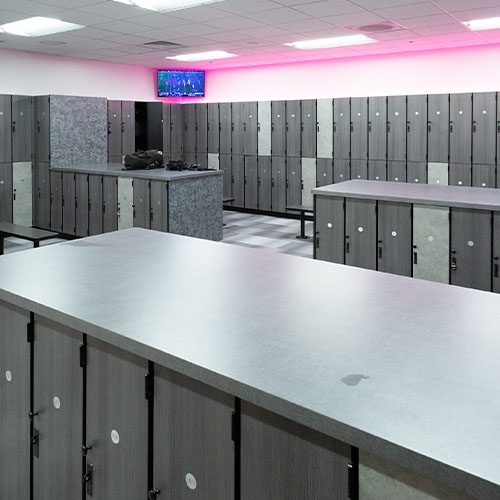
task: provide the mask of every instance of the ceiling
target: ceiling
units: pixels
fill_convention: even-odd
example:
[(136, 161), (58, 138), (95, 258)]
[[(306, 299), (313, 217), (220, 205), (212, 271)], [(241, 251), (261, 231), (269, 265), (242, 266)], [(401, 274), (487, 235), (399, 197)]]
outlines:
[[(492, 0), (229, 0), (184, 10), (161, 14), (107, 0), (0, 0), (0, 24), (35, 16), (46, 16), (84, 25), (85, 29), (37, 38), (29, 38), (0, 34), (0, 49), (13, 49), (111, 62), (156, 67), (171, 67), (224, 68), (378, 54), (500, 43), (500, 30), (473, 32), (464, 26), (461, 21), (490, 17), (500, 17), (500, 0)], [(397, 23), (403, 28), (370, 36), (379, 43), (349, 47), (306, 51), (284, 46), (284, 43), (307, 39), (326, 38), (356, 33), (355, 27), (391, 20)], [(210, 50), (224, 50), (240, 55), (234, 58), (202, 63), (187, 63), (165, 60), (165, 56)], [(183, 46), (168, 50), (143, 45), (158, 40), (173, 42)]]

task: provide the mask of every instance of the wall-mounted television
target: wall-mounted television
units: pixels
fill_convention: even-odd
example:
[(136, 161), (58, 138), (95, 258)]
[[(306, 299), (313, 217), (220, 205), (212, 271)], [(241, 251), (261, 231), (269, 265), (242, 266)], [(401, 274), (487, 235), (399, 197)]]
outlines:
[(157, 93), (158, 97), (204, 97), (205, 93), (205, 71), (199, 70), (162, 70), (157, 71)]

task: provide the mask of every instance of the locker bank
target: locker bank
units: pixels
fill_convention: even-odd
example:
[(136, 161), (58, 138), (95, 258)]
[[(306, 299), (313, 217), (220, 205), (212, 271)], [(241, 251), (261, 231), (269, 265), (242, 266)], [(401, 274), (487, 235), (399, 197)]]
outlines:
[(406, 0), (71, 0), (4, 0), (0, 6), (0, 500), (489, 500), (500, 498), (500, 276), (500, 4), (494, 1)]

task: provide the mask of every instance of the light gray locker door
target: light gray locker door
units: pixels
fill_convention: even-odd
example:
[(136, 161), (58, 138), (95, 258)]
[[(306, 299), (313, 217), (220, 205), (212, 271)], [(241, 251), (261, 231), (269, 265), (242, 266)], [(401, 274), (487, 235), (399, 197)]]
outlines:
[(344, 238), (345, 232), (344, 221), (344, 198), (338, 198), (327, 196), (321, 196), (315, 195), (315, 259), (344, 264)]
[(271, 101), (258, 101), (258, 154), (261, 156), (271, 156)]
[(500, 293), (500, 212), (495, 212), (493, 216), (493, 270), (493, 286), (492, 288), (493, 292)]
[(220, 137), (220, 154), (231, 154), (232, 142), (231, 119), (231, 103), (219, 103), (219, 117), (220, 121), (219, 125)]
[(369, 138), (368, 142), (369, 148), (368, 155), (370, 160), (385, 160), (387, 155), (387, 97), (369, 97), (369, 113), (368, 132)]
[(287, 199), (287, 189), (286, 160), (284, 157), (272, 157), (272, 212), (284, 213), (286, 209)]
[(448, 169), (448, 164), (446, 163), (429, 162), (428, 167), (428, 184), (435, 184), (448, 185), (449, 181), (448, 178), (449, 174)]
[(183, 150), (184, 154), (189, 153), (196, 153), (196, 104), (188, 104), (184, 106), (184, 125), (183, 146)]
[(472, 186), (472, 171), (471, 164), (450, 163), (449, 170), (449, 184), (457, 186)]
[(351, 159), (351, 179), (368, 179), (368, 161), (365, 159)]
[(483, 165), (477, 164), (472, 164), (472, 186), (479, 187), (495, 188), (496, 178), (496, 168), (494, 164)]
[(134, 178), (133, 183), (133, 226), (148, 229), (151, 227), (150, 194), (149, 179), (144, 179)]
[(34, 130), (33, 134), (34, 145), (33, 152), (34, 161), (38, 163), (48, 163), (50, 160), (50, 98), (46, 96), (33, 97), (34, 123)]
[(316, 103), (316, 100), (303, 100), (301, 103), (301, 154), (303, 158), (315, 158), (317, 154), (317, 135), (319, 130), (318, 127)]
[(33, 164), (33, 225), (38, 228), (46, 229), (50, 229), (50, 200), (51, 196), (50, 191), (50, 175), (49, 166), (47, 163)]
[(427, 162), (427, 130), (428, 126), (427, 107), (427, 95), (413, 95), (407, 97), (407, 156), (408, 162)]
[(11, 95), (0, 95), (0, 163), (7, 163), (12, 161), (12, 113)]
[(407, 177), (406, 172), (406, 163), (398, 161), (388, 161), (387, 172), (387, 180), (393, 182), (406, 182)]
[(450, 94), (450, 163), (470, 164), (472, 152), (472, 94), (468, 93)]
[(301, 159), (299, 158), (287, 157), (286, 161), (287, 181), (286, 179), (287, 192), (286, 205), (302, 205), (302, 176)]
[(108, 158), (116, 158), (122, 156), (122, 126), (121, 105), (121, 101), (107, 101), (108, 127)]
[(29, 322), (29, 313), (0, 301), (0, 392), (1, 398), (0, 415), (0, 493), (2, 498), (9, 499), (30, 500), (30, 426), (28, 415), (30, 408), (30, 345), (26, 340), (27, 326)]
[(370, 180), (374, 180), (387, 181), (387, 165), (386, 160), (369, 160), (368, 165), (368, 177)]
[(314, 158), (302, 158), (301, 163), (302, 189), (302, 197), (301, 204), (305, 206), (313, 207), (313, 197), (312, 190), (316, 188), (317, 170), (317, 160)]
[(33, 130), (32, 107), (32, 98), (29, 96), (24, 96), (12, 95), (12, 162), (32, 162), (32, 136)]
[(163, 102), (163, 152), (166, 159), (171, 159), (171, 138), (170, 134), (171, 120), (171, 104)]
[(379, 271), (406, 276), (411, 276), (412, 270), (412, 205), (408, 203), (397, 203), (378, 201), (378, 247), (377, 251), (378, 267)]
[(87, 174), (79, 174), (77, 173), (75, 177), (75, 183), (76, 201), (75, 205), (76, 213), (76, 235), (83, 237), (89, 235), (89, 182)]
[(450, 268), (451, 284), (487, 291), (491, 291), (491, 283), (492, 275), (491, 271), (492, 251), (492, 212), (486, 211), (451, 208), (451, 225)]
[(143, 359), (89, 337), (87, 347), (87, 402), (86, 411), (87, 439), (86, 446), (92, 447), (87, 456), (87, 464), (93, 465), (93, 495), (85, 498), (108, 499), (136, 499), (147, 498), (148, 460), (148, 402), (145, 397), (145, 376), (148, 371), (148, 362)]
[(207, 156), (207, 161), (206, 163), (209, 169), (215, 170), (219, 170), (220, 169), (220, 165), (219, 154), (217, 153), (208, 153)]
[(207, 131), (208, 135), (207, 142), (207, 153), (219, 153), (219, 103), (209, 103), (207, 110)]
[(184, 105), (176, 104), (170, 104), (170, 117), (171, 121), (170, 132), (170, 151), (172, 156), (182, 157), (183, 147), (184, 118)]
[(496, 131), (497, 122), (496, 111), (497, 105), (496, 101), (497, 97), (495, 92), (489, 92), (487, 93), (477, 93), (473, 94), (472, 151), (472, 163), (477, 164), (494, 165), (496, 157)]
[[(196, 147), (197, 155), (204, 154), (206, 155), (208, 150), (208, 117), (207, 104), (199, 103), (201, 104), (196, 104), (196, 131), (197, 135), (196, 142)], [(201, 163), (198, 159), (198, 163)], [(206, 162), (203, 164), (206, 165)]]
[(236, 103), (232, 103), (231, 108), (231, 141), (232, 153), (235, 155), (242, 155), (244, 151), (243, 148), (244, 135), (243, 124), (243, 102), (238, 102)]
[(243, 144), (243, 150), (245, 155), (257, 156), (258, 136), (258, 117), (257, 102), (245, 102), (243, 105), (243, 129), (244, 133)]
[(368, 99), (363, 97), (364, 98), (351, 98), (351, 159), (366, 159), (368, 156)]
[(428, 96), (428, 162), (448, 163), (449, 155), (449, 114), (450, 110), (448, 94), (434, 94)]
[(334, 158), (347, 159), (350, 157), (350, 120), (351, 122), (350, 113), (350, 98), (340, 98), (338, 99), (334, 99), (334, 107), (333, 114), (334, 118), (333, 127), (333, 133), (334, 145), (333, 150)]
[(272, 101), (271, 106), (271, 148), (272, 156), (283, 157), (286, 155), (286, 101)]
[(317, 133), (317, 158), (333, 158), (333, 99), (317, 99), (317, 120), (318, 124)]
[(272, 179), (271, 156), (258, 156), (258, 206), (259, 210), (270, 211), (272, 210)]
[[(122, 154), (123, 156), (134, 153), (136, 149), (135, 146), (135, 102), (131, 101), (122, 101), (122, 108), (121, 112), (122, 124)], [(170, 120), (170, 116), (163, 124), (167, 124), (167, 131)]]
[(11, 223), (13, 220), (13, 178), (12, 163), (5, 163), (0, 165), (0, 222), (7, 222)]
[(133, 178), (118, 177), (118, 229), (125, 229), (133, 227), (133, 207), (134, 203), (133, 190)]
[(406, 161), (406, 144), (407, 127), (406, 104), (406, 96), (390, 96), (388, 99), (387, 124), (388, 148), (388, 161)]
[(82, 490), (82, 448), (83, 414), (82, 410), (83, 396), (83, 371), (80, 365), (80, 348), (83, 342), (82, 334), (39, 316), (35, 316), (33, 408), (36, 415), (33, 422), (34, 429), (39, 432), (38, 455), (33, 457), (33, 500), (66, 500), (70, 498), (79, 498)]
[(66, 234), (75, 235), (76, 229), (76, 201), (75, 178), (75, 172), (65, 173), (62, 174), (63, 178), (63, 192), (62, 196), (63, 216), (63, 227), (62, 231)]
[(33, 224), (33, 212), (32, 208), (33, 202), (33, 187), (34, 185), (32, 179), (32, 162), (13, 163), (13, 222), (16, 224), (29, 227)]
[(317, 163), (317, 178), (316, 183), (317, 187), (333, 184), (333, 160), (326, 158), (318, 158)]
[(102, 232), (104, 233), (118, 230), (118, 178), (110, 176), (102, 176), (102, 190), (103, 212)]
[(299, 157), (301, 153), (301, 102), (297, 100), (293, 100), (289, 101), (286, 101), (286, 153), (287, 157)]
[(103, 177), (96, 175), (89, 175), (88, 179), (89, 191), (89, 203), (88, 210), (89, 208), (88, 221), (88, 232), (89, 236), (100, 234), (103, 232)]
[(244, 155), (234, 155), (231, 157), (232, 171), (232, 176), (231, 180), (232, 184), (232, 195), (235, 199), (232, 206), (239, 207), (245, 207), (245, 176)]
[(334, 183), (342, 182), (350, 179), (350, 159), (334, 159)]
[(153, 477), (154, 489), (159, 489), (162, 497), (179, 500), (190, 500), (194, 498), (225, 500), (233, 499), (235, 486), (234, 469), (235, 448), (231, 433), (234, 398), (224, 393), (159, 366), (155, 366), (154, 442)]
[(220, 154), (220, 170), (223, 171), (223, 197), (227, 198), (232, 196), (232, 161), (230, 155), (224, 155)]
[(63, 189), (62, 172), (52, 171), (50, 173), (50, 191), (51, 193), (50, 198), (51, 202), (50, 213), (51, 229), (52, 231), (61, 232), (63, 231)]
[(345, 256), (345, 264), (370, 269), (376, 269), (377, 263), (377, 226), (376, 201), (355, 199), (346, 199)]
[(168, 232), (168, 183), (159, 181), (151, 180), (150, 183), (150, 194), (151, 216), (151, 229), (159, 231)]
[(277, 500), (348, 499), (348, 474), (350, 459), (350, 446), (246, 402), (242, 402), (241, 429), (241, 500)]
[(424, 162), (408, 162), (407, 169), (407, 182), (412, 183), (418, 183), (423, 184), (427, 183), (427, 164)]
[(257, 156), (245, 156), (244, 159), (245, 167), (244, 182), (245, 194), (244, 198), (245, 204), (245, 208), (256, 209), (258, 208), (258, 175)]

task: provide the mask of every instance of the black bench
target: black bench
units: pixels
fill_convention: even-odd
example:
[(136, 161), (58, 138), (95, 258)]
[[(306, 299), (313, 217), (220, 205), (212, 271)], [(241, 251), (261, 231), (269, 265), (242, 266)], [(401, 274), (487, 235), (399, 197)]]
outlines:
[(229, 197), (224, 197), (223, 200), (223, 205), (226, 205), (227, 204), (235, 201), (235, 198)]
[(4, 251), (4, 239), (7, 237), (15, 237), (33, 242), (34, 248), (38, 248), (41, 241), (56, 238), (59, 234), (54, 232), (33, 228), (18, 225), (10, 223), (0, 222), (0, 255), (3, 255)]
[(305, 227), (306, 213), (313, 215), (314, 212), (312, 207), (300, 205), (290, 205), (286, 206), (286, 210), (291, 211), (300, 212), (300, 235), (295, 236), (298, 239), (309, 239), (309, 237), (305, 235)]

